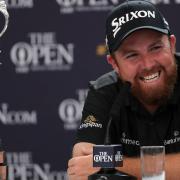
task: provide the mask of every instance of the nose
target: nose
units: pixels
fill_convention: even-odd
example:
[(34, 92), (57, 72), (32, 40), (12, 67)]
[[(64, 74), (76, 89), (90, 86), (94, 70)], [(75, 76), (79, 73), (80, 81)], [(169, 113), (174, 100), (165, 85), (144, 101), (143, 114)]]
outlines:
[(154, 68), (154, 66), (156, 62), (154, 58), (154, 57), (148, 55), (144, 55), (143, 57), (142, 55), (141, 65), (143, 69), (145, 69), (150, 70), (153, 66)]

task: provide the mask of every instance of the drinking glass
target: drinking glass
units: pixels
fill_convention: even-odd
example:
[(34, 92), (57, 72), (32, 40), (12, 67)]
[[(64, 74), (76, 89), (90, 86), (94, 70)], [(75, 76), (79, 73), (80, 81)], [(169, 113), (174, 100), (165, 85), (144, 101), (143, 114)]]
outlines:
[(142, 180), (165, 180), (165, 166), (164, 168), (165, 162), (165, 147), (163, 146), (142, 146), (140, 149), (141, 167), (142, 176)]

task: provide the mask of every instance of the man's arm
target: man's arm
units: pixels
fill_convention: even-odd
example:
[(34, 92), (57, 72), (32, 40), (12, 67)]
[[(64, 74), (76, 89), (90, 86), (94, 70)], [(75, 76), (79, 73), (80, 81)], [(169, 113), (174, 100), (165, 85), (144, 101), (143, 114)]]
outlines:
[[(73, 152), (72, 156), (74, 156), (69, 160), (68, 165), (68, 174), (69, 180), (87, 180), (89, 175), (90, 175), (98, 171), (101, 168), (93, 168), (92, 156), (93, 150), (93, 146), (94, 144), (82, 142), (74, 145)], [(124, 162), (123, 167), (117, 168), (118, 170), (134, 175), (140, 179), (141, 179), (140, 170), (140, 159), (138, 158), (132, 158), (124, 157)]]
[[(94, 144), (88, 143), (78, 143), (74, 146), (73, 153), (73, 158), (69, 160), (68, 169), (69, 180), (87, 180), (88, 176), (93, 173), (97, 172), (100, 168), (93, 168), (92, 165), (92, 148)], [(165, 164), (166, 180), (179, 180), (180, 178), (180, 169), (179, 171), (180, 165), (180, 153), (175, 153), (173, 154), (166, 154), (165, 159)], [(140, 180), (141, 178), (141, 169), (140, 158), (124, 157), (123, 163), (123, 167), (116, 168), (119, 170), (130, 174), (135, 176)]]
[(72, 156), (74, 157), (88, 155), (93, 153), (93, 148), (94, 144), (85, 142), (82, 142), (75, 144), (73, 148)]
[[(89, 175), (90, 175), (98, 171), (101, 168), (93, 168), (92, 156), (93, 150), (93, 146), (94, 144), (82, 142), (74, 145), (73, 152), (72, 156), (74, 156), (69, 160), (68, 165), (68, 174), (69, 180), (87, 180)], [(118, 168), (118, 170), (134, 175), (140, 179), (141, 179), (140, 170), (140, 159), (138, 158), (130, 158), (124, 157), (124, 162), (123, 167)]]
[(87, 180), (89, 175), (90, 175), (98, 171), (101, 168), (93, 168), (92, 156), (93, 150), (93, 146), (94, 144), (82, 142), (74, 145), (73, 152), (72, 156), (74, 156), (69, 160), (68, 165), (68, 169), (67, 171), (69, 180)]
[(166, 180), (179, 180), (180, 178), (180, 153), (172, 153), (174, 154), (169, 154), (165, 156), (165, 168), (166, 176)]
[[(180, 178), (180, 153), (175, 153), (171, 154), (166, 154), (165, 157), (165, 166), (166, 180), (179, 180)], [(128, 173), (137, 177), (139, 178), (137, 179), (141, 179), (141, 169), (140, 158), (134, 158), (124, 157), (123, 166), (124, 167), (116, 168), (119, 170)]]
[(134, 176), (138, 178), (138, 180), (139, 180), (143, 179), (140, 177), (142, 177), (141, 175), (140, 158), (131, 157), (127, 157), (123, 156), (123, 166), (121, 167), (115, 168), (118, 170), (129, 174)]

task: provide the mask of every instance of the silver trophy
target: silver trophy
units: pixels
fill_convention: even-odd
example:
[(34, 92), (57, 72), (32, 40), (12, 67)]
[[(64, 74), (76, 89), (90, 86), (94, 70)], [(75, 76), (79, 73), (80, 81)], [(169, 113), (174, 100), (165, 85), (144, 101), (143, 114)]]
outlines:
[(9, 18), (9, 14), (8, 13), (6, 4), (4, 0), (0, 0), (0, 13), (2, 13), (5, 19), (5, 23), (4, 26), (0, 32), (0, 37), (3, 35), (6, 30), (8, 26)]

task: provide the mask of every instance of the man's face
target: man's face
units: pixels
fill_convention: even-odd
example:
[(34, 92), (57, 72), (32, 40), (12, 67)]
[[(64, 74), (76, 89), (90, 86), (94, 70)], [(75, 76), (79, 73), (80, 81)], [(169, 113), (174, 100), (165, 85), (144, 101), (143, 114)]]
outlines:
[(108, 58), (109, 62), (118, 73), (120, 77), (123, 81), (129, 81), (132, 85), (132, 93), (144, 104), (151, 105), (161, 103), (167, 100), (171, 93), (174, 87), (176, 80), (177, 68), (174, 57), (175, 47), (175, 36), (168, 36), (153, 30), (144, 29), (136, 31), (126, 38), (121, 45), (118, 50), (114, 52), (114, 57), (111, 56)]

